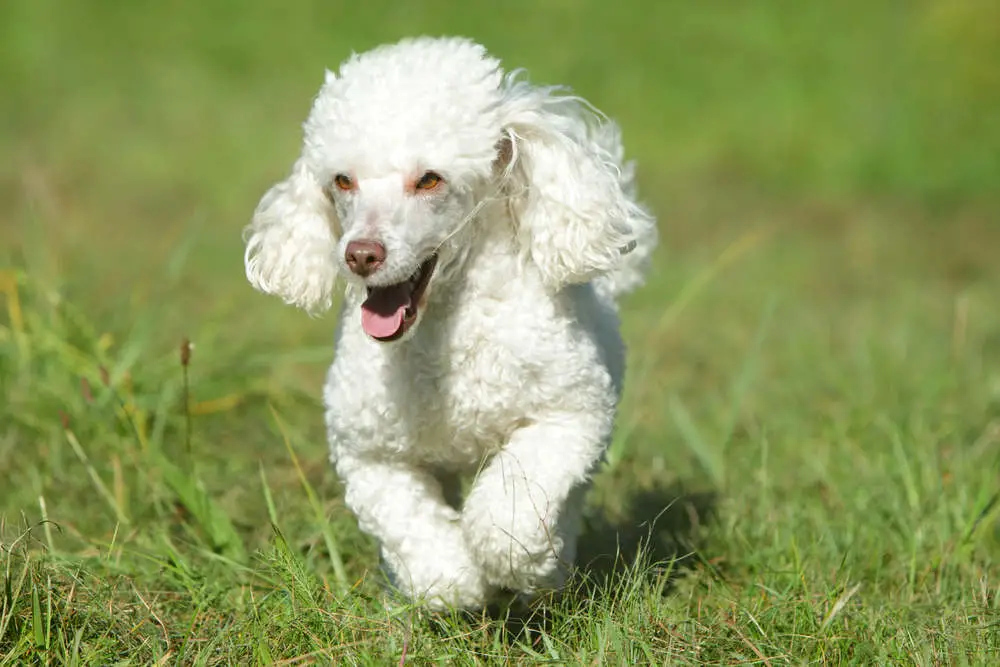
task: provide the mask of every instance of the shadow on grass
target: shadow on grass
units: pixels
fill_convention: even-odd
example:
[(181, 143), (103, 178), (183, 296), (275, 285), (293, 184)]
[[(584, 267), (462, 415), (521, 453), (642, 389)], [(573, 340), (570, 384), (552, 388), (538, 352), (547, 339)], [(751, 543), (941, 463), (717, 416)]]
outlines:
[(586, 524), (578, 546), (576, 579), (582, 583), (582, 588), (592, 594), (604, 593), (616, 577), (627, 575), (648, 566), (657, 571), (668, 571), (670, 582), (702, 560), (698, 538), (701, 526), (714, 519), (717, 499), (715, 492), (687, 492), (676, 486), (642, 491), (631, 498), (623, 517), (613, 520), (601, 515), (590, 519)]
[(589, 602), (611, 601), (626, 597), (638, 590), (654, 585), (665, 595), (669, 594), (677, 580), (695, 567), (709, 560), (702, 551), (701, 529), (716, 517), (717, 496), (715, 492), (688, 492), (677, 486), (640, 491), (628, 500), (626, 512), (613, 519), (599, 513), (586, 521), (579, 540), (576, 570), (557, 600), (540, 600), (528, 606), (513, 604), (489, 608), (487, 616), (504, 625), (509, 640), (515, 641), (530, 633), (548, 629), (558, 609), (581, 608)]

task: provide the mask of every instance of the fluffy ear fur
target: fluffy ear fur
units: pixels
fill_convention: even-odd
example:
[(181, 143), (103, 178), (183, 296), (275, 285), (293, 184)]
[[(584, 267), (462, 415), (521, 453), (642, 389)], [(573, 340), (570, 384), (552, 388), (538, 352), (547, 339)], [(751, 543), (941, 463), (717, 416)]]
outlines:
[(578, 97), (563, 95), (556, 88), (542, 88), (507, 79), (503, 115), (506, 138), (500, 143), (498, 162), (507, 164), (503, 177), (521, 249), (539, 269), (546, 283), (553, 289), (598, 278), (599, 286), (615, 295), (636, 287), (656, 239), (655, 220), (635, 201), (632, 164), (622, 162), (623, 150), (618, 127)]
[(334, 209), (311, 171), (299, 160), (286, 180), (276, 184), (267, 191), (256, 208), (251, 224), (244, 230), (246, 275), (250, 283), (260, 291), (278, 296), (287, 303), (313, 313), (329, 309), (336, 272), (334, 256), (337, 245), (337, 221)]

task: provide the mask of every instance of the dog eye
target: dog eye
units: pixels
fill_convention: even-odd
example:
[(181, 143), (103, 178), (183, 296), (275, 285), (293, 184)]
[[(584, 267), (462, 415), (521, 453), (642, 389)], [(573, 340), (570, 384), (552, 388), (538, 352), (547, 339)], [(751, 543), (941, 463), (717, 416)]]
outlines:
[(439, 186), (443, 182), (443, 178), (438, 174), (432, 171), (428, 171), (418, 180), (416, 182), (414, 187), (418, 190), (432, 190)]
[(338, 174), (334, 177), (333, 181), (337, 188), (343, 191), (351, 191), (354, 187), (354, 183), (350, 176), (343, 174)]

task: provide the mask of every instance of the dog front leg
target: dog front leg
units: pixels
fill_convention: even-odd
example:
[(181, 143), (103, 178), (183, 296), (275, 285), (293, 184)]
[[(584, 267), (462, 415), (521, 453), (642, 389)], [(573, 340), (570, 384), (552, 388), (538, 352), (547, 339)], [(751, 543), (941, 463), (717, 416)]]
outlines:
[(345, 485), (347, 506), (357, 515), (360, 528), (380, 541), (383, 559), (397, 588), (412, 600), (422, 600), (431, 608), (477, 608), (486, 603), (488, 587), (466, 544), (459, 521), (459, 512), (445, 501), (440, 484), (431, 474), (405, 465), (362, 458), (339, 457), (336, 470)]
[(551, 416), (518, 429), (503, 449), (495, 455), (477, 477), (463, 508), (462, 523), (467, 542), (489, 584), (529, 594), (562, 586), (574, 556), (584, 496), (589, 484), (589, 476), (606, 446), (610, 432), (610, 419), (573, 414)]

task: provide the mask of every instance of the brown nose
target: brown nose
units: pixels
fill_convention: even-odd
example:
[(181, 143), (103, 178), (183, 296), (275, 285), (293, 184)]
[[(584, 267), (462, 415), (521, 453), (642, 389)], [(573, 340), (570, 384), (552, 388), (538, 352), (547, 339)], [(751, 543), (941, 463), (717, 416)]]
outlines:
[(375, 272), (384, 262), (386, 258), (386, 250), (384, 245), (376, 241), (370, 240), (356, 240), (348, 243), (345, 253), (345, 260), (348, 267), (352, 272), (360, 276), (365, 277)]

